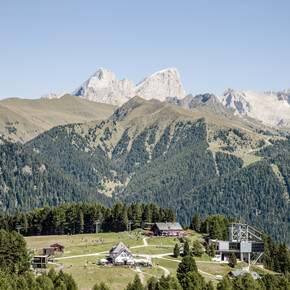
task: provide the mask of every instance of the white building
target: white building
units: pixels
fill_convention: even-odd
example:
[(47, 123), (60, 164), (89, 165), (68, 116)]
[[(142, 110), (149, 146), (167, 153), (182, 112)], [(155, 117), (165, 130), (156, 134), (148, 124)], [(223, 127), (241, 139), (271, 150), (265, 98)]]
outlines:
[(134, 258), (130, 249), (123, 244), (125, 243), (120, 242), (110, 250), (110, 253), (109, 257), (108, 257), (114, 265), (130, 265), (134, 264)]

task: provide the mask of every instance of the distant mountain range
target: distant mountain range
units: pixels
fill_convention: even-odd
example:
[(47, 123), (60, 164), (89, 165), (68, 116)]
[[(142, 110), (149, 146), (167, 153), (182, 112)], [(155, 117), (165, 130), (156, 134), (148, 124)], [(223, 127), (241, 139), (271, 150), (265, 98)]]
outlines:
[[(71, 94), (95, 102), (111, 104), (120, 106), (132, 98), (137, 95), (146, 100), (155, 99), (162, 101), (168, 101), (186, 108), (198, 107), (202, 107), (202, 102), (206, 102), (204, 96), (202, 101), (199, 94), (196, 99), (191, 95), (186, 96), (180, 77), (178, 70), (175, 68), (169, 68), (155, 73), (144, 79), (136, 85), (130, 79), (117, 80), (114, 74), (111, 70), (100, 68), (97, 72)], [(261, 123), (271, 126), (290, 127), (290, 89), (278, 92), (273, 92), (257, 93), (253, 91), (241, 92), (231, 89), (227, 89), (221, 96), (214, 98), (211, 94), (212, 107), (217, 106), (214, 110), (225, 113), (223, 108), (233, 108), (233, 114), (252, 118)], [(49, 94), (42, 97), (46, 98), (60, 98), (63, 94), (59, 95)], [(223, 115), (227, 117), (228, 113)]]

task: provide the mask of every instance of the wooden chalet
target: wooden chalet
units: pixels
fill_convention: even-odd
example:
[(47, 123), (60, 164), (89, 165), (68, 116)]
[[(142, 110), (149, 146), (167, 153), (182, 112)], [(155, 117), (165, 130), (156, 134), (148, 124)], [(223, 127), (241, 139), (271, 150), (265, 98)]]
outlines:
[(151, 229), (155, 236), (178, 236), (181, 234), (179, 233), (184, 233), (182, 228), (180, 224), (177, 222), (156, 222)]
[(49, 247), (53, 247), (55, 252), (64, 252), (65, 248), (65, 246), (58, 243), (56, 243), (52, 245)]

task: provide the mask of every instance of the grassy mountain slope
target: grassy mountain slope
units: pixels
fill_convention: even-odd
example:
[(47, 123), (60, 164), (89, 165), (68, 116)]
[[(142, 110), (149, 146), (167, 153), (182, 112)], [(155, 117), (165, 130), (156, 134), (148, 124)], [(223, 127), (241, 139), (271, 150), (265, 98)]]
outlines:
[[(119, 201), (155, 202), (161, 206), (171, 206), (182, 223), (189, 224), (194, 211), (203, 217), (208, 214), (219, 213), (240, 218), (260, 228), (265, 227), (268, 234), (273, 234), (277, 240), (287, 240), (286, 234), (288, 207), (288, 202), (285, 198), (285, 185), (273, 170), (273, 164), (278, 163), (253, 154), (269, 145), (269, 137), (244, 124), (234, 122), (221, 116), (202, 112), (197, 109), (190, 110), (169, 104), (156, 101), (148, 101), (135, 97), (121, 107), (106, 121), (95, 121), (85, 124), (75, 124), (57, 127), (40, 135), (26, 144), (28, 149), (33, 150), (65, 170), (79, 180), (84, 182)], [(274, 217), (276, 222), (270, 225)], [(273, 207), (274, 202), (278, 207)]]
[(59, 99), (42, 99), (32, 100), (13, 98), (5, 99), (0, 102), (0, 134), (9, 140), (14, 141), (26, 142), (41, 133), (55, 126), (73, 123), (88, 122), (94, 120), (106, 119), (113, 113), (116, 107), (112, 105), (103, 104), (92, 102), (70, 95), (66, 95)]
[(100, 202), (104, 204), (110, 204), (110, 199), (84, 184), (77, 181), (64, 171), (56, 167), (23, 147), (23, 146), (0, 139), (0, 212), (6, 214), (16, 213), (14, 211), (28, 211), (37, 208), (43, 207), (47, 205), (54, 206), (64, 203), (69, 203), (81, 201), (96, 202)]

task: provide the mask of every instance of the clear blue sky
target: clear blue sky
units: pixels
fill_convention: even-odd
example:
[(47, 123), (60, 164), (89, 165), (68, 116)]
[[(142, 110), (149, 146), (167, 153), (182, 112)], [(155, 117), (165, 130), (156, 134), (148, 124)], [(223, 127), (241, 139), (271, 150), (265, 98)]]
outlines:
[(290, 88), (290, 0), (202, 0), (198, 1), (128, 0), (77, 1), (53, 0), (21, 0), (7, 1), (1, 0), (0, 5), (0, 49), (0, 99), (10, 97), (37, 98), (46, 93), (53, 92), (72, 91), (101, 67), (110, 68), (119, 80), (127, 76), (136, 83), (146, 76), (159, 70), (169, 67), (178, 67), (186, 93), (195, 94), (209, 92), (219, 95), (230, 86), (238, 90), (275, 91)]

